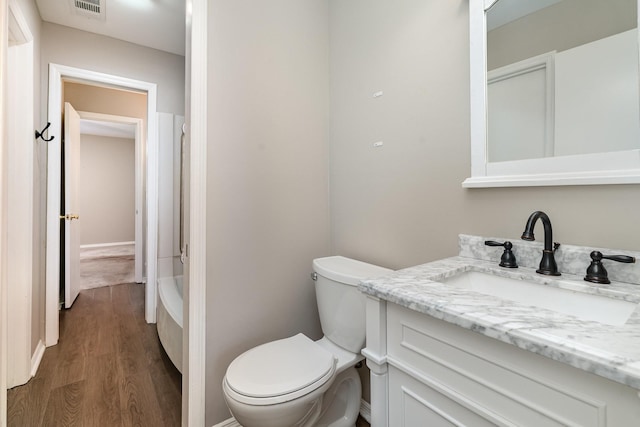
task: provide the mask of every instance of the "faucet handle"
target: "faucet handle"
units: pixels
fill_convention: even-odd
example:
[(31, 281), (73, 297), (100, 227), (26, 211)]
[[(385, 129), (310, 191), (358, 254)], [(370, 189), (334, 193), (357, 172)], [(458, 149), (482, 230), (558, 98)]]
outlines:
[(499, 266), (507, 268), (518, 268), (516, 258), (512, 251), (513, 244), (510, 241), (500, 242), (488, 240), (483, 243), (488, 246), (492, 246), (497, 247), (499, 246), (504, 247), (504, 252), (503, 252)]
[(634, 257), (623, 255), (604, 255), (599, 251), (592, 251), (590, 254), (591, 264), (588, 266), (584, 280), (594, 283), (601, 284), (610, 284), (607, 271), (601, 261), (602, 259), (606, 259), (624, 263), (634, 263), (637, 261)]

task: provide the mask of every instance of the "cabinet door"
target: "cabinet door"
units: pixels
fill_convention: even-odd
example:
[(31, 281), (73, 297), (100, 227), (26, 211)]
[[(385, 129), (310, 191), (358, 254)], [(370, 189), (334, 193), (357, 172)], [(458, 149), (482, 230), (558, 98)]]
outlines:
[(495, 427), (497, 423), (491, 422), (446, 396), (416, 380), (390, 365), (389, 370), (389, 426), (398, 427), (443, 427), (454, 426)]
[(640, 407), (637, 390), (501, 342), (483, 336), (479, 334), (390, 303), (387, 313), (387, 333), (389, 376), (390, 427), (403, 426), (434, 426), (465, 425), (471, 427), (487, 425), (530, 427), (554, 427), (569, 426), (592, 427), (640, 427)]

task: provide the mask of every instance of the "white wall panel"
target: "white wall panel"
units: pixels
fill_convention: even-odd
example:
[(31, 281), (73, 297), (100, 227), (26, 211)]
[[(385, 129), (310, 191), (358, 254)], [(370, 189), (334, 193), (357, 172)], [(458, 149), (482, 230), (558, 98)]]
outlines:
[(631, 30), (626, 32), (559, 53), (556, 57), (556, 155), (582, 154), (636, 149), (640, 148), (640, 110), (638, 96), (640, 92), (638, 85), (638, 47), (637, 30)]

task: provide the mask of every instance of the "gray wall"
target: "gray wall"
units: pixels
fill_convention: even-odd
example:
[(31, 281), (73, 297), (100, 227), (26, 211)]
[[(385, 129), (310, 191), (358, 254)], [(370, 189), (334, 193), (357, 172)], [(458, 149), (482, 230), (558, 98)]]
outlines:
[(221, 389), (222, 378), (229, 363), (242, 352), (256, 345), (302, 332), (315, 339), (321, 338), (313, 285), (310, 276), (312, 258), (329, 255), (327, 150), (328, 66), (328, 3), (324, 1), (277, 0), (266, 2), (247, 0), (225, 1), (214, 0), (209, 3), (209, 72), (208, 119), (209, 127), (207, 181), (207, 338), (206, 425), (214, 425), (228, 416)]
[[(407, 266), (453, 254), (456, 249), (455, 233), (470, 213), (463, 208), (464, 193), (460, 185), (470, 172), (469, 154), (468, 9), (466, 1), (446, 1), (402, 0), (392, 3), (384, 0), (366, 1), (362, 0), (342, 1), (335, 0), (331, 3), (331, 127), (330, 190), (333, 252), (392, 268)], [(373, 93), (383, 91), (383, 96), (374, 99)], [(381, 147), (372, 147), (377, 140), (385, 144)]]
[(82, 218), (80, 225), (80, 233), (81, 245), (123, 242), (134, 242), (135, 235), (135, 140), (84, 134), (81, 136), (80, 185), (80, 214)]
[(48, 90), (48, 64), (53, 63), (100, 72), (157, 84), (157, 107), (158, 111), (184, 115), (184, 89), (185, 85), (184, 68), (184, 57), (145, 47), (100, 35), (94, 34), (51, 23), (43, 22), (42, 27), (42, 112), (46, 113), (46, 102)]

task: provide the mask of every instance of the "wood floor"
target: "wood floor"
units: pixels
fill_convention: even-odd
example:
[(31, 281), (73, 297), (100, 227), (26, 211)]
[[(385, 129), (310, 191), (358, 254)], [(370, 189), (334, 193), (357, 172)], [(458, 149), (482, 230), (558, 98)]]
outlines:
[(357, 420), (356, 425), (355, 427), (370, 427), (370, 424), (360, 416), (359, 416)]
[(54, 426), (111, 427), (123, 426), (180, 427), (181, 411), (181, 376), (166, 355), (159, 342), (155, 326), (144, 322), (144, 285), (125, 284), (82, 291), (71, 309), (62, 311), (60, 315), (60, 339), (58, 345), (47, 348), (36, 376), (26, 385), (8, 390), (8, 426), (23, 427)]

